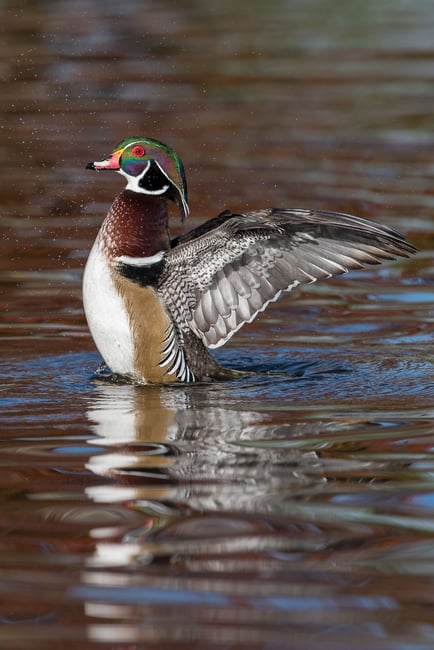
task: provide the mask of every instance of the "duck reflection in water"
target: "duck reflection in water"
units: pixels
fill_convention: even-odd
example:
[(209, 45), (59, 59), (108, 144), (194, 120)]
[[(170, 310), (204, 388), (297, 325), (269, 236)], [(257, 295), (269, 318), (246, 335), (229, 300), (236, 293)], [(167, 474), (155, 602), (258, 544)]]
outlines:
[(210, 387), (136, 387), (132, 385), (101, 384), (96, 387), (96, 399), (87, 414), (96, 437), (88, 442), (98, 447), (98, 452), (90, 457), (87, 467), (95, 474), (110, 480), (87, 488), (87, 495), (98, 504), (122, 503), (143, 513), (143, 525), (131, 531), (122, 538), (121, 545), (98, 544), (96, 554), (100, 561), (107, 561), (107, 554), (116, 562), (128, 556), (128, 561), (148, 561), (154, 553), (167, 552), (183, 540), (187, 545), (181, 550), (186, 553), (191, 543), (207, 546), (217, 540), (244, 545), (248, 536), (250, 544), (261, 549), (265, 543), (273, 548), (289, 545), (288, 536), (303, 531), (306, 526), (279, 515), (279, 498), (286, 498), (289, 489), (292, 496), (306, 496), (320, 492), (326, 481), (322, 471), (322, 461), (314, 451), (284, 445), (285, 441), (302, 436), (315, 435), (328, 430), (351, 429), (357, 423), (352, 419), (275, 424), (267, 414), (218, 402), (215, 395), (209, 395)]

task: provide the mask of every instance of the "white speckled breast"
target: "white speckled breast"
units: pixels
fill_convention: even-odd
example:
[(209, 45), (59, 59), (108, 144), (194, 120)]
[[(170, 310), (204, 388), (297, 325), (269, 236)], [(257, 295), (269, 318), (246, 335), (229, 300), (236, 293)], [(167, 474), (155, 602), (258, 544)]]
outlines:
[(90, 254), (85, 268), (83, 282), (83, 295), (84, 309), (90, 331), (97, 347), (105, 362), (114, 373), (132, 375), (134, 374), (134, 349), (129, 320), (125, 305), (115, 286), (108, 260), (102, 249), (101, 235), (98, 235)]

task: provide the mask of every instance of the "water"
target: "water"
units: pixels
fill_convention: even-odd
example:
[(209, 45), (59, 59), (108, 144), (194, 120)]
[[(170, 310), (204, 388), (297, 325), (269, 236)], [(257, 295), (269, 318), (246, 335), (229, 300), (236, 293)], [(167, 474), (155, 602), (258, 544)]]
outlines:
[[(434, 538), (433, 207), (433, 14), (430, 2), (297, 2), (209, 3), (179, 2), (40, 2), (6, 2), (2, 4), (1, 195), (2, 387), (0, 558), (0, 646), (8, 650), (70, 649), (261, 648), (380, 648), (398, 650), (431, 648), (433, 635)], [(120, 139), (138, 133), (165, 140), (179, 152), (187, 168), (193, 226), (223, 209), (253, 209), (269, 205), (350, 211), (402, 230), (422, 250), (418, 256), (307, 287), (269, 307), (257, 322), (244, 328), (218, 355), (220, 362), (257, 372), (245, 379), (223, 384), (140, 388), (91, 379), (100, 361), (85, 325), (81, 303), (81, 270), (102, 218), (123, 180), (85, 173), (85, 163), (106, 156)]]

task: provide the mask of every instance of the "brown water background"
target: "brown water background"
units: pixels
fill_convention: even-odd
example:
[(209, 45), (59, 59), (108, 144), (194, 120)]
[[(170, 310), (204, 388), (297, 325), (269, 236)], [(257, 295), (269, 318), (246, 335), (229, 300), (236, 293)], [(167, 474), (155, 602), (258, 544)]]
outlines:
[[(434, 376), (433, 372), (434, 270), (434, 7), (431, 0), (162, 1), (6, 0), (0, 3), (1, 319), (2, 422), (0, 444), (0, 647), (6, 650), (79, 649), (242, 649), (432, 649), (434, 642)], [(269, 373), (226, 384), (164, 388), (107, 385), (90, 381), (100, 361), (83, 319), (80, 277), (92, 240), (123, 179), (87, 173), (84, 164), (107, 155), (119, 140), (138, 133), (161, 139), (176, 148), (186, 166), (194, 225), (225, 208), (308, 207), (351, 212), (396, 227), (421, 249), (419, 256), (313, 285), (271, 306), (254, 324), (244, 328), (217, 356), (225, 364)]]

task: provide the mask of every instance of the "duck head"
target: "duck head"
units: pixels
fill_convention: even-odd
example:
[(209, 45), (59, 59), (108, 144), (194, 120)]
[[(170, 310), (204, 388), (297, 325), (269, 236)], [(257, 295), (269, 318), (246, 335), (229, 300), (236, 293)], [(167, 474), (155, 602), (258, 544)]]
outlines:
[(86, 169), (97, 170), (113, 170), (123, 175), (127, 180), (126, 189), (139, 193), (155, 196), (161, 195), (175, 202), (180, 210), (182, 221), (188, 216), (189, 211), (187, 199), (187, 190), (183, 164), (175, 152), (168, 146), (156, 140), (143, 137), (131, 137), (118, 144), (109, 158), (103, 161), (87, 163)]

